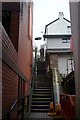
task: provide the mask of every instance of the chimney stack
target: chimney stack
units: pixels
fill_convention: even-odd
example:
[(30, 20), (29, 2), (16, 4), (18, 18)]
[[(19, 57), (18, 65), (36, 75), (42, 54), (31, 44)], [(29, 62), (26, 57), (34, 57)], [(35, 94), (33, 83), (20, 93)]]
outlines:
[(64, 16), (63, 12), (59, 12), (59, 18), (62, 19), (63, 19)]

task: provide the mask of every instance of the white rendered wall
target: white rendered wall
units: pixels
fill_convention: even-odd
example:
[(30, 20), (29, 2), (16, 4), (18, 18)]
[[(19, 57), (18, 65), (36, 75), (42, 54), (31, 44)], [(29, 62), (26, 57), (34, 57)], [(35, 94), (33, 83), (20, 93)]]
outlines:
[(70, 43), (62, 43), (62, 38), (49, 38), (47, 41), (47, 49), (59, 49), (62, 48), (60, 49), (66, 48), (70, 48)]
[(67, 28), (67, 26), (71, 26), (71, 23), (67, 21), (62, 18), (58, 18), (60, 19), (55, 22), (51, 24), (47, 27), (48, 31), (48, 35), (57, 35), (60, 34), (58, 35), (62, 34), (60, 35), (65, 34), (71, 34), (71, 28)]
[[(67, 75), (67, 68), (68, 70), (68, 75), (71, 71), (71, 60), (68, 60), (72, 58), (71, 57), (70, 55), (63, 56), (65, 55), (59, 55), (58, 58), (58, 68), (60, 73), (64, 75)], [(73, 65), (73, 71), (74, 69), (74, 63)], [(72, 62), (73, 62), (73, 61), (72, 60)]]

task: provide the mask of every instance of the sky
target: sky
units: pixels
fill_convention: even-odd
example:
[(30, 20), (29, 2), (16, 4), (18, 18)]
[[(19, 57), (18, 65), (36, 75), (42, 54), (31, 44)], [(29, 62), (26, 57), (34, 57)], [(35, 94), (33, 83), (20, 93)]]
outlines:
[[(37, 37), (42, 37), (44, 33), (45, 29), (45, 25), (46, 25), (51, 22), (58, 18), (59, 16), (59, 12), (63, 12), (64, 13), (64, 17), (69, 20), (70, 20), (70, 13), (69, 4), (69, 0), (33, 0), (34, 3), (33, 8), (33, 39), (35, 39)], [(34, 45), (35, 43), (37, 47), (38, 46), (39, 49), (40, 47), (41, 46), (39, 45), (44, 44), (43, 38), (42, 40), (34, 41)]]

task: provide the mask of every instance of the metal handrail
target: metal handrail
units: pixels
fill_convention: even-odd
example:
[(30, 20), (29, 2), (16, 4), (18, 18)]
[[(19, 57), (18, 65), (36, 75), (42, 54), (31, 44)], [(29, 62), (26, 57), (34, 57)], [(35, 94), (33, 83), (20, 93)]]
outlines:
[[(29, 95), (25, 96), (15, 100), (11, 106), (8, 111), (2, 114), (2, 120), (6, 117), (7, 117), (7, 120), (10, 120), (10, 115), (11, 113), (14, 109), (20, 100), (21, 102), (22, 100), (22, 117), (21, 115), (22, 120), (24, 119), (24, 107), (25, 103), (24, 105), (24, 99), (29, 97), (27, 96)], [(28, 103), (30, 101), (27, 101), (27, 105)]]
[(62, 77), (60, 75), (58, 68), (54, 68), (52, 71), (52, 81), (54, 94), (54, 100), (56, 104), (59, 104), (60, 100), (60, 84), (62, 81)]
[(54, 92), (53, 85), (52, 76), (52, 72), (51, 69), (48, 75), (50, 82), (51, 89), (52, 97), (52, 102), (54, 102)]
[(32, 63), (32, 74), (30, 86), (28, 93), (29, 91), (29, 106), (27, 107), (29, 107), (28, 111), (29, 113), (27, 118), (28, 120), (31, 112), (32, 99), (32, 95), (34, 87), (35, 88), (34, 84), (35, 86), (35, 79), (34, 81), (35, 77), (35, 69), (36, 63), (34, 61), (34, 66)]

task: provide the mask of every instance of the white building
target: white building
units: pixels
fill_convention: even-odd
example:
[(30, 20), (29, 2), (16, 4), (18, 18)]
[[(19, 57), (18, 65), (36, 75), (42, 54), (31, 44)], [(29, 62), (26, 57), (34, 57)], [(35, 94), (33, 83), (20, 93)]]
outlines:
[[(44, 38), (46, 41), (46, 47), (47, 55), (48, 53), (50, 57), (53, 57), (49, 59), (51, 60), (49, 61), (54, 60), (54, 59), (56, 55), (56, 62), (58, 63), (56, 63), (60, 73), (64, 76), (65, 74), (65, 76), (70, 73), (73, 69), (73, 66), (72, 53), (70, 49), (70, 45), (71, 29), (71, 22), (65, 18), (64, 19), (64, 15), (63, 12), (59, 12), (59, 18), (53, 21), (45, 26), (45, 31)], [(54, 66), (55, 68), (55, 65)]]

